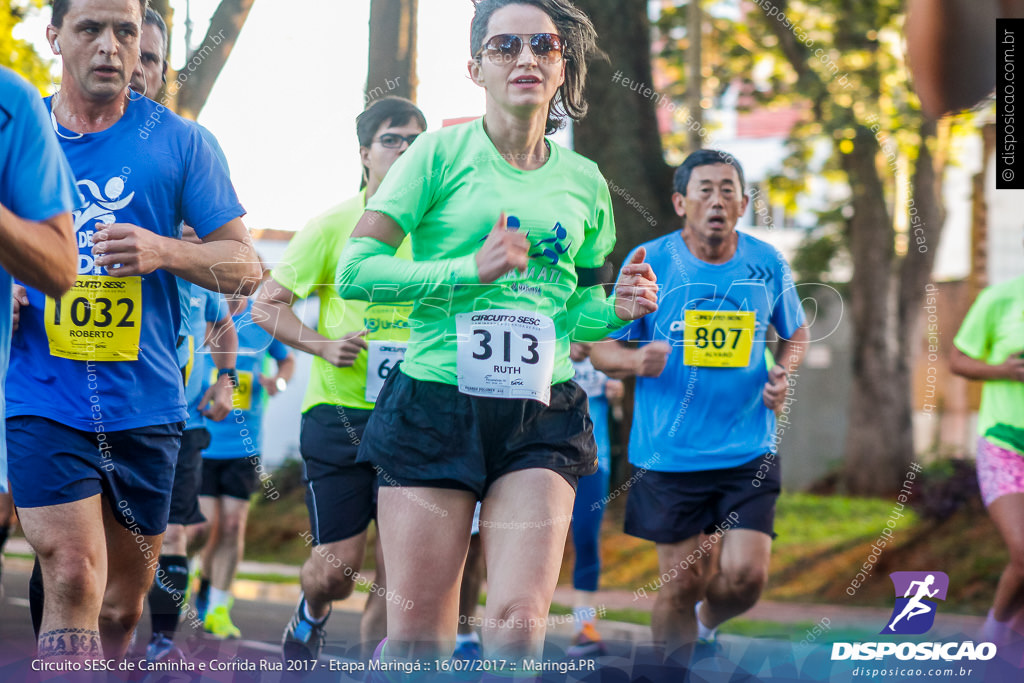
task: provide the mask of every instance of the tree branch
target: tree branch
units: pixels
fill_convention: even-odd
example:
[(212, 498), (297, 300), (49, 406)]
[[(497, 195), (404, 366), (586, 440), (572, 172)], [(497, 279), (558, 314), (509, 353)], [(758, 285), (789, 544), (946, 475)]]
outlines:
[[(198, 48), (189, 56), (189, 60), (177, 74), (176, 81), (180, 86), (177, 90), (177, 113), (186, 118), (195, 120), (208, 98), (213, 86), (227, 60), (253, 5), (253, 0), (222, 0), (212, 18), (206, 36)], [(173, 83), (168, 86), (169, 90), (174, 87)]]

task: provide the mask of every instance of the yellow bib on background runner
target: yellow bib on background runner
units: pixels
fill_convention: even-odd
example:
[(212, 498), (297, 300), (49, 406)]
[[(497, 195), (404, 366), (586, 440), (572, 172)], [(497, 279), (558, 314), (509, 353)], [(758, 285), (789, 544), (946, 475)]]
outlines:
[(184, 384), (187, 385), (191, 377), (191, 375), (195, 365), (195, 339), (193, 335), (187, 335), (188, 355), (188, 360), (184, 369), (183, 377), (184, 379)]
[[(252, 403), (255, 377), (254, 373), (247, 371), (237, 371), (238, 383), (234, 388), (232, 394), (232, 407), (237, 410), (248, 411), (252, 410)], [(210, 378), (210, 384), (212, 385), (216, 383), (218, 379), (218, 368), (212, 368)]]
[(79, 275), (73, 288), (59, 299), (46, 298), (44, 318), (51, 355), (72, 360), (115, 361), (138, 361), (142, 311), (142, 299), (141, 276), (118, 278), (96, 275)]
[(752, 311), (713, 311), (685, 310), (684, 315), (684, 364), (692, 366), (733, 368), (749, 366), (756, 321), (756, 313)]

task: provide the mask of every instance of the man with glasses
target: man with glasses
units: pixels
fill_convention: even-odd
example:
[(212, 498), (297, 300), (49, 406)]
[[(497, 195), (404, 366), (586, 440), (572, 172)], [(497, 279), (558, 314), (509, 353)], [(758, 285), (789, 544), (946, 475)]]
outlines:
[[(307, 482), (306, 500), (310, 517), (312, 552), (301, 571), (302, 596), (283, 637), (283, 657), (289, 661), (316, 660), (322, 649), (332, 601), (346, 598), (353, 589), (355, 576), (362, 564), (369, 522), (375, 515), (374, 469), (368, 464), (355, 464), (356, 452), (383, 379), (401, 357), (401, 342), (408, 338), (407, 317), (412, 304), (377, 306), (340, 299), (333, 284), (338, 258), (369, 198), (376, 192), (386, 173), (427, 125), (423, 114), (411, 101), (397, 97), (384, 97), (372, 103), (356, 120), (363, 174), (363, 188), (357, 195), (313, 220), (295, 236), (257, 298), (255, 320), (278, 340), (315, 356), (303, 406), (300, 446)], [(384, 585), (384, 565), (378, 542), (376, 586), (372, 586), (361, 626), (362, 641), (376, 644), (385, 634), (385, 604), (374, 589)], [(315, 293), (320, 299), (319, 323), (315, 330), (303, 324), (291, 308), (295, 301)]]

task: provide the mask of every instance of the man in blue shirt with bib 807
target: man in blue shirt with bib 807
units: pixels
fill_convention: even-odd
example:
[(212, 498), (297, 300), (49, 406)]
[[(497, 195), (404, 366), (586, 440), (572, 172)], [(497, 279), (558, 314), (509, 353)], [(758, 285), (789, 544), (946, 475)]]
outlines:
[[(686, 664), (694, 641), (713, 644), (718, 625), (755, 605), (767, 578), (776, 499), (781, 485), (774, 411), (781, 408), (789, 387), (788, 377), (800, 364), (810, 336), (786, 260), (770, 245), (734, 229), (747, 204), (742, 167), (730, 154), (702, 149), (690, 155), (675, 173), (673, 204), (683, 220), (683, 229), (642, 245), (659, 280), (658, 310), (629, 324), (592, 348), (592, 364), (614, 378), (636, 376), (635, 407), (629, 447), (630, 463), (641, 471), (628, 492), (625, 532), (657, 543), (661, 580), (651, 618), (654, 640), (670, 659)], [(778, 333), (777, 362), (770, 370), (765, 361), (766, 333), (769, 325)], [(721, 550), (716, 568), (707, 562), (720, 540)], [(639, 348), (627, 348), (616, 340), (639, 341)]]

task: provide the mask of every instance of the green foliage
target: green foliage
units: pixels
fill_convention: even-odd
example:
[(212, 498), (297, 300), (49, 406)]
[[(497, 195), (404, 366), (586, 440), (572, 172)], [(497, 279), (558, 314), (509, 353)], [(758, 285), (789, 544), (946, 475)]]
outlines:
[(944, 521), (965, 506), (973, 506), (981, 511), (981, 499), (974, 460), (950, 459), (943, 459), (928, 465), (918, 477), (916, 494), (911, 500), (912, 505), (924, 519)]
[(835, 230), (826, 229), (808, 234), (797, 250), (791, 264), (797, 282), (813, 282), (817, 283), (829, 281), (833, 263), (839, 254), (845, 250), (842, 234)]
[[(823, 496), (800, 493), (789, 493), (781, 496), (777, 503), (775, 526), (778, 537), (773, 546), (773, 552), (777, 554), (801, 553), (859, 539), (874, 540), (889, 519), (894, 504), (892, 500), (835, 496)], [(903, 517), (896, 524), (896, 530), (911, 528), (917, 521), (916, 516), (905, 512)]]
[(30, 14), (39, 12), (45, 4), (44, 0), (0, 0), (0, 65), (11, 68), (40, 89), (41, 93), (46, 94), (51, 81), (50, 68), (53, 60), (45, 59), (37, 53), (31, 43), (13, 37), (13, 28)]
[[(733, 84), (741, 83), (740, 109), (767, 106), (805, 107), (808, 115), (794, 128), (787, 144), (788, 155), (777, 175), (770, 179), (768, 190), (773, 200), (792, 209), (812, 173), (824, 173), (832, 180), (846, 181), (839, 163), (841, 155), (855, 152), (854, 140), (869, 146), (855, 151), (876, 154), (890, 216), (897, 212), (896, 176), (909, 170), (921, 141), (918, 131), (921, 120), (918, 101), (912, 90), (902, 48), (903, 0), (814, 0), (758, 0), (742, 5), (734, 0), (704, 1), (708, 19), (705, 25), (704, 94), (716, 100)], [(673, 77), (679, 76), (676, 97), (686, 88), (685, 51), (690, 39), (686, 34), (686, 2), (663, 11), (656, 24), (665, 45), (661, 53)], [(835, 232), (813, 247), (816, 257), (833, 246)], [(822, 140), (830, 145), (822, 171)]]

